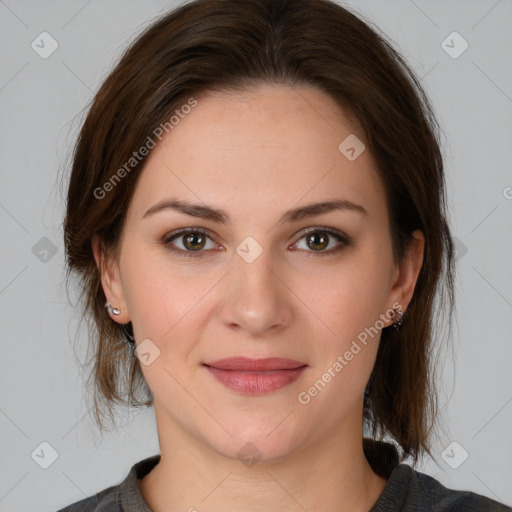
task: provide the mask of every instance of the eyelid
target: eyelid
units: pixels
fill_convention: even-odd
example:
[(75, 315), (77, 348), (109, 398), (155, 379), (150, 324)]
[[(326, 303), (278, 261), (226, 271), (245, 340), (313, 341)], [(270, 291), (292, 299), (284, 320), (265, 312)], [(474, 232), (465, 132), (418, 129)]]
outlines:
[(351, 240), (351, 238), (343, 232), (337, 229), (326, 226), (314, 226), (309, 228), (306, 228), (300, 232), (299, 239), (312, 232), (326, 232), (330, 234), (338, 236), (341, 240), (348, 244)]
[(203, 234), (212, 238), (209, 231), (203, 228), (190, 227), (188, 228), (184, 228), (176, 230), (166, 234), (162, 237), (162, 241), (169, 241), (181, 235), (189, 233), (199, 233)]

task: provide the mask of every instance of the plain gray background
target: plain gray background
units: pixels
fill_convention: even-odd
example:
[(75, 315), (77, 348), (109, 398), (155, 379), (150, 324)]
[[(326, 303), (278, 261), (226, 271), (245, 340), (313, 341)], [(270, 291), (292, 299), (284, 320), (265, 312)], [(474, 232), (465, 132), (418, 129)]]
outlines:
[[(0, 192), (1, 257), (0, 274), (1, 347), (0, 368), (0, 512), (53, 511), (122, 481), (134, 462), (159, 452), (153, 409), (138, 412), (122, 411), (118, 433), (98, 435), (85, 402), (84, 373), (79, 366), (85, 359), (85, 335), (79, 331), (83, 349), (74, 350), (78, 326), (65, 290), (62, 233), (63, 206), (58, 183), (79, 126), (79, 113), (84, 109), (128, 42), (156, 16), (177, 5), (176, 1), (30, 1), (0, 0), (0, 38), (2, 42), (0, 86), (1, 187)], [(457, 239), (457, 289), (458, 327), (442, 361), (441, 403), (449, 434), (434, 448), (438, 465), (427, 459), (417, 469), (433, 475), (448, 487), (471, 490), (512, 505), (512, 373), (510, 369), (512, 358), (512, 274), (510, 265), (512, 249), (512, 175), (510, 167), (512, 152), (512, 0), (447, 1), (405, 0), (381, 1), (355, 0), (348, 3), (388, 34), (422, 80), (444, 131), (446, 165), (453, 232)], [(44, 60), (31, 46), (45, 30), (58, 42), (58, 49)]]

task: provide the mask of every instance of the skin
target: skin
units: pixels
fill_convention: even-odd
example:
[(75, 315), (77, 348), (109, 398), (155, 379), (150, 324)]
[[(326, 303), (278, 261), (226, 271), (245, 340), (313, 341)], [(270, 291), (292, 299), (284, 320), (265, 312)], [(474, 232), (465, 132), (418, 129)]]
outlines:
[[(99, 252), (96, 238), (92, 244), (107, 300), (122, 312), (112, 319), (120, 323), (132, 321), (137, 344), (148, 338), (161, 353), (149, 366), (140, 365), (155, 398), (155, 410), (162, 460), (140, 483), (141, 491), (151, 510), (248, 511), (279, 510), (368, 511), (382, 492), (387, 481), (373, 472), (362, 450), (363, 394), (377, 355), (380, 332), (305, 406), (297, 400), (299, 392), (306, 391), (348, 349), (359, 333), (371, 326), (397, 302), (407, 310), (423, 259), (424, 237), (420, 231), (414, 232), (414, 241), (404, 261), (398, 265), (393, 258), (385, 191), (369, 150), (350, 162), (337, 147), (351, 133), (364, 140), (357, 127), (330, 97), (312, 87), (262, 86), (241, 93), (215, 92), (199, 97), (197, 106), (151, 151), (130, 203), (117, 257)], [(250, 396), (231, 390), (215, 379), (200, 363), (231, 356), (291, 358), (309, 365), (298, 381), (271, 393)], [(151, 206), (170, 197), (224, 209), (232, 221), (227, 225), (200, 219), (169, 209), (142, 218)], [(333, 199), (345, 199), (363, 206), (367, 214), (350, 210), (329, 212), (291, 222), (277, 223), (290, 208)], [(191, 241), (203, 251), (199, 258), (172, 254), (160, 239), (182, 228), (201, 228), (209, 233), (204, 242)], [(328, 248), (304, 235), (305, 228), (336, 228), (353, 239), (347, 246), (328, 233)], [(235, 251), (248, 235), (254, 238), (264, 251), (250, 264)], [(242, 463), (236, 454), (248, 442), (255, 444), (262, 457), (253, 467)], [(174, 239), (174, 248), (186, 251), (186, 235)], [(331, 254), (319, 254), (337, 246), (340, 250)]]

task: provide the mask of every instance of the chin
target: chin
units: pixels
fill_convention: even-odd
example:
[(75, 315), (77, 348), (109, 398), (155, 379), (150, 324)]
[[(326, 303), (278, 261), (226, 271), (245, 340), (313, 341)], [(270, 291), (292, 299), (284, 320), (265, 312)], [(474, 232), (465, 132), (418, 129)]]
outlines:
[(210, 445), (213, 450), (225, 457), (231, 459), (238, 459), (248, 467), (260, 462), (274, 462), (286, 457), (296, 450), (304, 443), (304, 431), (289, 423), (290, 418), (278, 426), (279, 422), (274, 419), (272, 427), (268, 428), (268, 421), (257, 422), (254, 417), (245, 423), (242, 419), (237, 422), (236, 429), (232, 425), (228, 430), (234, 437), (230, 437), (224, 430), (220, 435), (213, 438), (207, 433), (203, 433), (204, 442)]

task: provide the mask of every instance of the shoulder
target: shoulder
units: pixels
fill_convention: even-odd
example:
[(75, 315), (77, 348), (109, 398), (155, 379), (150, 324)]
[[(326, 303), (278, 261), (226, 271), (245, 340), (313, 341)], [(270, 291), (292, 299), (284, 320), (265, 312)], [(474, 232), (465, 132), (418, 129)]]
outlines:
[(158, 454), (139, 461), (132, 466), (124, 481), (118, 485), (114, 485), (107, 488), (90, 497), (88, 497), (59, 510), (58, 512), (124, 512), (127, 510), (150, 511), (142, 496), (138, 484), (138, 480), (142, 478), (150, 472), (160, 461), (160, 455)]
[(91, 497), (86, 498), (57, 511), (59, 512), (123, 512), (120, 499), (120, 485), (116, 485), (105, 489)]
[(382, 493), (369, 512), (388, 512), (392, 510), (403, 512), (512, 512), (512, 507), (506, 505), (490, 498), (467, 490), (459, 490), (447, 488), (441, 482), (426, 474), (418, 471), (406, 463), (400, 463), (397, 448), (391, 443), (364, 438), (363, 448), (366, 456), (373, 470), (380, 476), (386, 478), (387, 482)]
[(433, 511), (446, 512), (512, 512), (512, 508), (504, 504), (482, 495), (470, 491), (450, 489), (434, 478), (418, 471), (413, 470), (418, 484), (418, 496), (425, 506), (430, 506)]
[(423, 495), (423, 500), (426, 505), (430, 505), (436, 508), (431, 509), (443, 512), (512, 512), (512, 508), (504, 504), (482, 495), (469, 491), (449, 489), (440, 482), (434, 478), (418, 471), (412, 470), (415, 474), (418, 484), (419, 495)]

